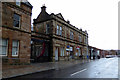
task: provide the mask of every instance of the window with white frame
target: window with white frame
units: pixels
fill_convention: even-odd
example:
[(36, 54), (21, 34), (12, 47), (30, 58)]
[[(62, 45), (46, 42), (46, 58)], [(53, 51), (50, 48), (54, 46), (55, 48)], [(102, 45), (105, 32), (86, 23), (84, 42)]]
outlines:
[(60, 34), (62, 37), (62, 27), (60, 25)]
[(13, 40), (12, 45), (12, 56), (18, 56), (19, 48), (19, 41), (17, 40)]
[(19, 6), (21, 5), (20, 0), (16, 0), (16, 5)]
[(50, 28), (49, 24), (46, 24), (46, 34), (49, 34), (50, 30)]
[(64, 47), (61, 47), (61, 56), (64, 56)]
[(57, 24), (57, 35), (59, 35), (59, 26)]
[(8, 48), (8, 40), (6, 39), (0, 39), (0, 49), (1, 53), (0, 51), (0, 56), (7, 56)]
[(70, 31), (70, 39), (74, 40), (73, 39), (73, 33), (74, 32)]
[(14, 13), (13, 19), (14, 17), (13, 25), (14, 27), (19, 28), (20, 28), (20, 16), (18, 14)]

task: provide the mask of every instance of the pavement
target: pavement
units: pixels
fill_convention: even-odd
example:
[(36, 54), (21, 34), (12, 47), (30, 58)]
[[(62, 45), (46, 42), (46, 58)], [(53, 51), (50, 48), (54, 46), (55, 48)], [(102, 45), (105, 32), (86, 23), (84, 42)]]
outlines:
[(5, 69), (6, 68), (3, 68), (2, 73), (2, 78), (7, 78), (19, 76), (33, 73), (45, 71), (55, 69), (56, 70), (63, 69), (68, 67), (73, 66), (77, 64), (86, 63), (91, 61), (93, 60), (73, 60), (69, 61), (65, 61), (53, 62), (37, 63), (32, 63), (29, 65), (10, 65), (13, 66), (18, 66), (16, 67), (11, 67), (7, 66), (10, 67)]

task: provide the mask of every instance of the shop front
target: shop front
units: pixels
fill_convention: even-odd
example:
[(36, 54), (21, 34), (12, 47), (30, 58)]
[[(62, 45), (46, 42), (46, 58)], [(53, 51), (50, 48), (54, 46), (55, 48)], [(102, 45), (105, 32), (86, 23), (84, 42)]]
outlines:
[(70, 59), (74, 59), (74, 50), (73, 46), (71, 46), (67, 45), (66, 52), (66, 53), (69, 58)]
[(31, 39), (31, 57), (32, 61), (30, 62), (46, 62), (51, 61), (50, 58), (50, 53), (49, 42), (44, 40), (35, 39)]
[(75, 53), (76, 59), (82, 59), (82, 54), (80, 46), (77, 46), (76, 49), (76, 55)]

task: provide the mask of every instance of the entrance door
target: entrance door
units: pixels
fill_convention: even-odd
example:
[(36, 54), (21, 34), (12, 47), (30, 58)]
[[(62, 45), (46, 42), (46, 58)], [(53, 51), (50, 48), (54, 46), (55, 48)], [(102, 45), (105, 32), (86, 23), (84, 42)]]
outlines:
[(58, 48), (56, 46), (55, 53), (55, 61), (58, 61)]
[(42, 50), (42, 46), (41, 45), (37, 45), (35, 46), (36, 48), (36, 57), (38, 57), (40, 55)]

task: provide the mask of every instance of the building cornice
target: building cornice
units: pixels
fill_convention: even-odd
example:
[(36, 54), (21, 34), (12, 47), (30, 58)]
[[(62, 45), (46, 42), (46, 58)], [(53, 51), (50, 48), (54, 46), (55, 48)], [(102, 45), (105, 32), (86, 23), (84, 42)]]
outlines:
[[(85, 31), (80, 31), (81, 30), (66, 21), (58, 16), (53, 14), (52, 12), (51, 16), (53, 16), (53, 15), (61, 20), (64, 21), (65, 23), (64, 23), (56, 19), (56, 18), (52, 17), (54, 19), (65, 25), (68, 27), (75, 30), (75, 31), (84, 33), (83, 33), (88, 35)], [(67, 23), (65, 24), (65, 23)], [(66, 24), (67, 24), (67, 25)], [(69, 26), (68, 26), (69, 25)], [(74, 28), (75, 28), (75, 29)]]
[(10, 7), (18, 10), (25, 13), (26, 14), (30, 15), (31, 17), (32, 13), (28, 11), (27, 11), (24, 9), (20, 7), (10, 3), (11, 2), (3, 2), (1, 3), (5, 4)]
[(3, 26), (0, 26), (1, 27), (9, 29), (15, 31), (19, 31), (25, 33), (31, 34), (31, 32), (29, 32), (16, 28), (12, 28), (5, 25), (1, 25)]
[(40, 23), (46, 22), (47, 21), (54, 20), (70, 28), (74, 30), (83, 35), (88, 37), (88, 33), (87, 35), (86, 33), (82, 31), (77, 31), (80, 29), (77, 30), (71, 27), (60, 21), (54, 18), (53, 18), (46, 20), (37, 22), (32, 24), (35, 24), (33, 25)]
[(78, 45), (87, 46), (84, 44), (80, 43), (73, 41), (72, 41), (65, 39), (60, 38), (53, 36), (52, 35), (52, 39), (56, 39), (68, 42), (73, 43)]

